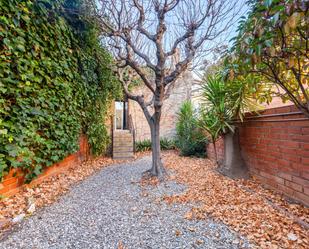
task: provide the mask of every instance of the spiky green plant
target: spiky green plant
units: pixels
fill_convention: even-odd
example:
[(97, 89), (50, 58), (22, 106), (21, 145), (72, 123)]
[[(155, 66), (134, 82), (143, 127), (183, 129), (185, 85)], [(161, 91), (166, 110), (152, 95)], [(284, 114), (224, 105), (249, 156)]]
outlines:
[(256, 78), (250, 75), (241, 78), (230, 80), (225, 80), (223, 76), (219, 74), (216, 74), (208, 77), (202, 87), (203, 91), (202, 93), (203, 101), (198, 124), (205, 132), (206, 130), (215, 148), (215, 141), (222, 135), (228, 132), (234, 132), (235, 127), (234, 124), (237, 119), (243, 121), (244, 114), (248, 111), (256, 111), (259, 107), (253, 100), (253, 89), (252, 85), (256, 83)]

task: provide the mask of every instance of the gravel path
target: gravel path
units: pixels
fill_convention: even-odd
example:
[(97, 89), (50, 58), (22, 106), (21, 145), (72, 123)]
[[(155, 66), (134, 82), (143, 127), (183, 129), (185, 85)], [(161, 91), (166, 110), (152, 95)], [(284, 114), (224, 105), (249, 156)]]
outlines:
[[(0, 248), (10, 249), (25, 248), (103, 248), (111, 249), (116, 248), (130, 248), (134, 249), (145, 248), (225, 248), (240, 248), (239, 241), (243, 241), (238, 235), (230, 231), (226, 226), (210, 220), (202, 221), (190, 221), (183, 218), (184, 214), (191, 208), (185, 205), (169, 205), (159, 201), (161, 196), (181, 193), (186, 187), (172, 182), (162, 183), (158, 186), (141, 187), (138, 183), (142, 172), (150, 167), (150, 158), (146, 157), (130, 164), (121, 164), (104, 168), (100, 172), (77, 185), (56, 203), (38, 212), (33, 216), (21, 223), (17, 229), (5, 240), (0, 242)], [(244, 242), (243, 246), (248, 247), (248, 243)]]

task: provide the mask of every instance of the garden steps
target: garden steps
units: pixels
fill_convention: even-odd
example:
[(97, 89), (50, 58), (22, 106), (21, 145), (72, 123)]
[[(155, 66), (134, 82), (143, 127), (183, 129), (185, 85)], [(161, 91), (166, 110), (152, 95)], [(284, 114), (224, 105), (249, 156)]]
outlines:
[(131, 159), (134, 157), (133, 152), (133, 136), (129, 130), (115, 130), (113, 136), (113, 159)]

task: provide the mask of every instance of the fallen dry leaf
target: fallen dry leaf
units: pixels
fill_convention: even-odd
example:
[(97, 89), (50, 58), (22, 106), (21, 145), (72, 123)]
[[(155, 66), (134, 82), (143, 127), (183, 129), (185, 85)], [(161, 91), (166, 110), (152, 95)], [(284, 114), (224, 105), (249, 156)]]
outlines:
[(175, 234), (177, 237), (181, 235), (181, 233), (178, 229), (177, 231), (176, 229)]
[[(184, 216), (188, 219), (204, 219), (208, 216), (224, 223), (240, 234), (247, 237), (258, 248), (309, 248), (308, 240), (309, 236), (308, 230), (301, 226), (293, 219), (285, 213), (274, 208), (273, 203), (288, 213), (292, 214), (307, 223), (309, 219), (309, 209), (301, 205), (288, 203), (284, 197), (271, 190), (265, 189), (259, 182), (254, 179), (246, 180), (233, 180), (220, 174), (215, 170), (216, 166), (208, 159), (181, 157), (175, 151), (163, 152), (164, 162), (167, 168), (175, 172), (173, 179), (180, 183), (188, 186), (187, 191), (179, 195), (163, 197), (167, 203), (177, 202), (182, 203), (192, 202), (199, 204), (199, 208), (194, 208)], [(292, 240), (287, 238), (290, 233), (295, 235)]]

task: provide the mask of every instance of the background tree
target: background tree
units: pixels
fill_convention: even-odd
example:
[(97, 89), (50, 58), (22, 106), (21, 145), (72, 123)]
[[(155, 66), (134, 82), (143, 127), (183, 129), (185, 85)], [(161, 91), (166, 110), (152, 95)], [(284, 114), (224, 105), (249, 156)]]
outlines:
[(238, 29), (239, 33), (235, 40), (232, 62), (238, 64), (238, 72), (245, 74), (252, 72), (257, 74), (263, 76), (265, 81), (272, 83), (284, 90), (275, 92), (284, 100), (289, 99), (309, 118), (309, 94), (308, 90), (309, 78), (309, 2), (298, 0), (280, 0), (276, 1), (268, 0), (266, 1), (248, 1), (251, 5), (249, 15), (241, 21)]
[[(107, 42), (112, 49), (116, 60), (117, 72), (128, 98), (138, 102), (150, 126), (152, 145), (152, 167), (149, 171), (150, 175), (161, 176), (165, 173), (160, 154), (160, 124), (163, 101), (169, 97), (174, 83), (192, 64), (193, 59), (200, 53), (207, 54), (217, 47), (218, 38), (233, 24), (233, 19), (238, 10), (235, 9), (236, 1), (212, 0), (154, 0), (150, 1), (128, 0), (111, 0), (107, 1), (101, 0), (96, 5), (97, 10), (96, 14), (99, 18), (102, 29), (108, 36)], [(130, 67), (152, 94), (152, 98), (148, 99), (129, 90), (130, 81), (122, 77), (122, 70)], [(179, 60), (174, 60), (175, 56), (179, 57)], [(149, 69), (153, 73), (146, 73)]]

